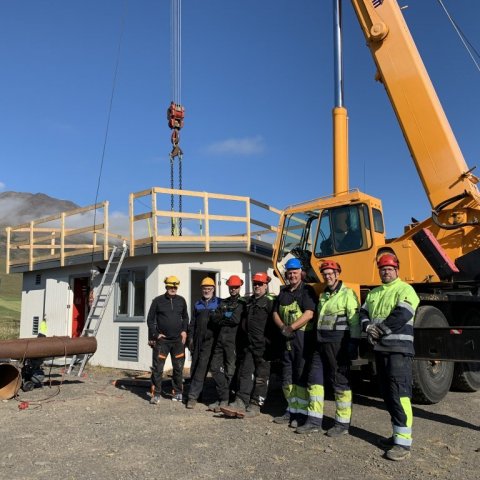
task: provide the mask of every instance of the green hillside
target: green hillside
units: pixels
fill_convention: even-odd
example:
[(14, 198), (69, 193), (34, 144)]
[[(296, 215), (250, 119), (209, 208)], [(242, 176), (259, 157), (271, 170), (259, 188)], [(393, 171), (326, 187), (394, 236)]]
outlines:
[(19, 332), (21, 298), (22, 278), (22, 274), (13, 274), (7, 275), (5, 272), (5, 264), (4, 245), (1, 249), (2, 253), (0, 257), (0, 339), (18, 338)]

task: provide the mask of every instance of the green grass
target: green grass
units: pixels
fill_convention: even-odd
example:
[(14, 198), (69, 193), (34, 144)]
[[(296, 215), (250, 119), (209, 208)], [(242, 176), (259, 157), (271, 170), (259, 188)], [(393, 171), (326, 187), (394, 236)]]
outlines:
[(7, 275), (5, 272), (5, 258), (2, 252), (0, 260), (0, 339), (7, 339), (18, 338), (19, 334), (21, 301), (22, 281), (22, 274), (11, 274)]

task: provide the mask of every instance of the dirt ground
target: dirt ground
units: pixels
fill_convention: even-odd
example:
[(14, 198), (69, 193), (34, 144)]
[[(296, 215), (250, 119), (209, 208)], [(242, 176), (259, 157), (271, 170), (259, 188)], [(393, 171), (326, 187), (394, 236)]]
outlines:
[[(143, 384), (133, 386), (124, 381), (112, 382), (127, 379), (126, 372), (91, 368), (83, 378), (62, 378), (61, 369), (54, 369), (51, 377), (52, 385), (29, 392), (20, 391), (18, 399), (0, 402), (0, 479), (45, 479), (54, 480), (175, 478), (180, 479), (303, 479), (307, 478), (356, 479), (448, 479), (477, 480), (480, 476), (480, 392), (471, 394), (452, 392), (439, 405), (414, 405), (414, 444), (411, 457), (405, 462), (392, 462), (383, 458), (383, 452), (375, 445), (379, 437), (391, 435), (388, 415), (375, 389), (366, 381), (360, 386), (354, 396), (353, 424), (350, 435), (334, 440), (322, 434), (298, 435), (290, 428), (272, 423), (273, 416), (283, 413), (284, 406), (280, 391), (273, 387), (263, 415), (253, 419), (232, 419), (207, 411), (206, 404), (213, 400), (214, 390), (209, 378), (202, 400), (194, 410), (186, 410), (183, 404), (172, 401), (166, 396), (158, 406), (149, 405), (148, 388)], [(324, 426), (328, 428), (333, 423), (334, 404), (331, 398), (326, 400)], [(28, 408), (20, 409), (20, 401), (29, 401)], [(163, 387), (168, 391), (168, 380)]]

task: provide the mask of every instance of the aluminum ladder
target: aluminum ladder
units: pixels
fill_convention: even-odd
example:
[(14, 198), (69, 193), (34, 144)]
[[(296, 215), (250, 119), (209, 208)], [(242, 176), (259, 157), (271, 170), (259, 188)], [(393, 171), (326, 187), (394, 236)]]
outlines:
[[(95, 297), (84, 326), (81, 336), (96, 337), (98, 331), (112, 292), (115, 286), (115, 283), (128, 249), (126, 242), (124, 242), (122, 247), (114, 246), (111, 253), (107, 266), (104, 272)], [(72, 357), (67, 373), (68, 375), (72, 374), (77, 364), (80, 365), (76, 376), (81, 376), (86, 364), (93, 354), (79, 354)]]

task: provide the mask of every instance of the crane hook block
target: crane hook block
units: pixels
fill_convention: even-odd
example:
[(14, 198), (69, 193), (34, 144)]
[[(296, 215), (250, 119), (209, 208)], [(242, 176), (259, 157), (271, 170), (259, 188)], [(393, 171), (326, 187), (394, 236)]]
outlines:
[(184, 120), (185, 110), (183, 106), (179, 104), (177, 104), (172, 101), (167, 111), (168, 124), (171, 129), (180, 130), (184, 124)]

